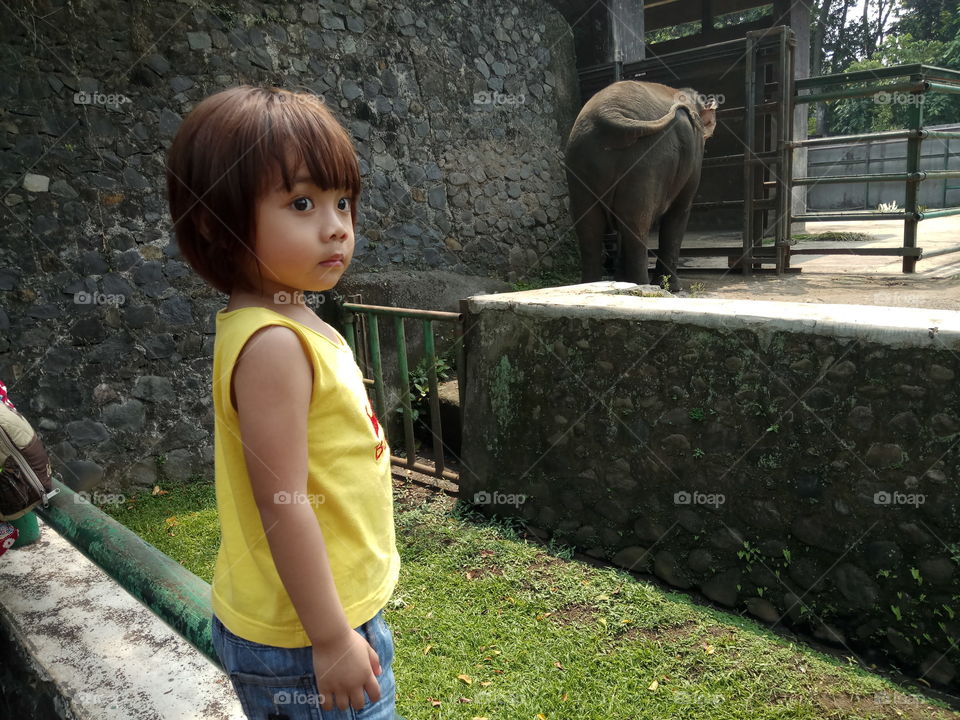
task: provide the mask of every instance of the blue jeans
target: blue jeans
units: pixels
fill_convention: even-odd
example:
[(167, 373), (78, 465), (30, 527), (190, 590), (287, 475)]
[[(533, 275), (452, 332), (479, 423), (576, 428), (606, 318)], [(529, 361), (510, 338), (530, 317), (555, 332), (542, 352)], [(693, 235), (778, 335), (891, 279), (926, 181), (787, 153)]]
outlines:
[(392, 633), (380, 610), (372, 619), (355, 629), (377, 653), (382, 671), (378, 678), (381, 696), (379, 701), (372, 703), (367, 699), (363, 708), (341, 710), (335, 705), (330, 711), (322, 709), (313, 666), (312, 647), (284, 648), (256, 643), (231, 633), (214, 614), (211, 620), (211, 631), (214, 648), (237, 693), (243, 710), (249, 720), (403, 720), (395, 711), (395, 680), (392, 668), (394, 653)]

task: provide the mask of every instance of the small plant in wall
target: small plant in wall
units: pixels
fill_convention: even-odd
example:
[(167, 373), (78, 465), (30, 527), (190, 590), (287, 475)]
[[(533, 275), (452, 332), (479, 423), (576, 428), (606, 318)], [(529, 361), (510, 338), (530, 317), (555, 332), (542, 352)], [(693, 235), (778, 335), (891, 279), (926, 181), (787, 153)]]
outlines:
[(748, 565), (752, 565), (759, 553), (758, 549), (751, 547), (749, 541), (745, 540), (743, 544), (744, 549), (737, 552), (738, 557), (747, 561)]

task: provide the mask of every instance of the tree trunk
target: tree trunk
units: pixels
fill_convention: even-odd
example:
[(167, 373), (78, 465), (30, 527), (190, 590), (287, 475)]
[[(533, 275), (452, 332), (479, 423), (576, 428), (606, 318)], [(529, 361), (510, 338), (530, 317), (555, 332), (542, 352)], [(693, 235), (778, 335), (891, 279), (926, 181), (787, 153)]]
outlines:
[[(824, 40), (826, 32), (826, 28), (833, 0), (820, 0), (820, 6), (818, 12), (812, 40), (810, 67), (810, 77), (821, 75), (823, 71)], [(825, 103), (813, 103), (814, 107), (815, 127), (814, 135), (823, 135), (825, 128)]]

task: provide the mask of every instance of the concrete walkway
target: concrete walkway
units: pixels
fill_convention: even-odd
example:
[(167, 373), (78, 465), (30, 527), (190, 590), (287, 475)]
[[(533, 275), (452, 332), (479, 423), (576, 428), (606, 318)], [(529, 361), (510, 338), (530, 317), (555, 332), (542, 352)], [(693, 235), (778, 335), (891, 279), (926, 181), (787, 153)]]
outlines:
[[(894, 220), (864, 222), (860, 221), (806, 223), (806, 234), (850, 232), (870, 234), (870, 241), (848, 242), (834, 240), (822, 241), (800, 240), (793, 248), (842, 247), (860, 248), (903, 247), (903, 222)], [(883, 256), (832, 255), (800, 255), (791, 257), (791, 267), (800, 267), (803, 273), (866, 274), (902, 274), (902, 261), (900, 257)], [(917, 246), (929, 251), (960, 244), (960, 216), (928, 219), (919, 223)], [(960, 252), (917, 261), (915, 274), (930, 277), (944, 277), (960, 274)], [(742, 242), (740, 232), (716, 233), (688, 232), (682, 247), (740, 246)], [(683, 258), (680, 267), (695, 268), (727, 268), (726, 258)]]

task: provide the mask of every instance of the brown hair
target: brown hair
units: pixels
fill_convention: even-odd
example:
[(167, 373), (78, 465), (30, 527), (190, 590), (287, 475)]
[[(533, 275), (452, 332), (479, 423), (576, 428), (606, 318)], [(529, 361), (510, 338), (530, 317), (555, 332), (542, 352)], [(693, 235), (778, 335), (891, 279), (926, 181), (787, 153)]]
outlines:
[(361, 183), (356, 151), (346, 130), (318, 96), (274, 87), (264, 88), (245, 85), (217, 92), (201, 101), (182, 122), (168, 152), (166, 175), (169, 206), (179, 250), (196, 272), (215, 288), (228, 295), (235, 289), (255, 290), (243, 268), (255, 263), (255, 229), (257, 200), (267, 193), (279, 174), (288, 193), (298, 164), (304, 163), (314, 182), (323, 190), (344, 188), (351, 191), (351, 217), (355, 229)]

